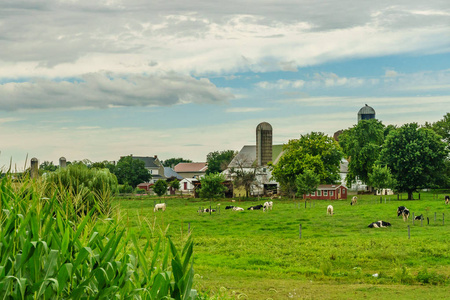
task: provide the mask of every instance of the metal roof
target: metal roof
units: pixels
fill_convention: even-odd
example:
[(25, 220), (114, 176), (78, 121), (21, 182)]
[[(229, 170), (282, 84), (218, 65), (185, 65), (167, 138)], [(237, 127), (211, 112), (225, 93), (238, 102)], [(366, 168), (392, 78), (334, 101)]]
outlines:
[(366, 104), (365, 105), (365, 106), (360, 109), (358, 113), (358, 115), (369, 114), (375, 114), (375, 110), (371, 107)]

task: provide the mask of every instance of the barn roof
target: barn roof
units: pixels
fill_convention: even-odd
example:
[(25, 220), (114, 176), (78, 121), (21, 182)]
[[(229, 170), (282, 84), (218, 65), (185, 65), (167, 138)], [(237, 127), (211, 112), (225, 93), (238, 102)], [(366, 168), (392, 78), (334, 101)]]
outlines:
[(164, 174), (166, 178), (175, 177), (180, 180), (184, 178), (172, 169), (173, 168), (168, 167), (164, 167)]
[[(233, 159), (228, 166), (229, 168), (234, 167), (241, 167), (248, 168), (253, 167), (256, 163), (256, 145), (245, 145), (240, 151)], [(277, 163), (282, 153), (283, 145), (272, 145), (272, 162)]]

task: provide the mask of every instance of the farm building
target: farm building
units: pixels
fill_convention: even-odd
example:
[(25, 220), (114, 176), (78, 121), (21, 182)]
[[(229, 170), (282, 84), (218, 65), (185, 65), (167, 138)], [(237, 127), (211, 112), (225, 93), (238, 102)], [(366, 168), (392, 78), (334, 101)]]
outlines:
[(197, 182), (199, 182), (199, 180), (195, 178), (185, 178), (180, 181), (180, 191), (184, 194), (190, 194), (194, 192), (195, 187), (194, 183)]
[(347, 199), (347, 189), (345, 186), (337, 184), (338, 185), (319, 185), (316, 191), (310, 194), (305, 194), (303, 197), (304, 199), (309, 198), (309, 199), (326, 200), (330, 200)]

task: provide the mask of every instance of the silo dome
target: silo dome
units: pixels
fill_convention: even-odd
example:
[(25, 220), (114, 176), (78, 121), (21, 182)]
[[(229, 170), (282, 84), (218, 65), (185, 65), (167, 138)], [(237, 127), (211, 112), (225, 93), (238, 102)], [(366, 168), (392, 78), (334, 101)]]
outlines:
[(360, 109), (358, 113), (358, 123), (360, 120), (364, 120), (375, 119), (375, 110), (371, 107), (366, 104), (365, 105), (365, 106)]

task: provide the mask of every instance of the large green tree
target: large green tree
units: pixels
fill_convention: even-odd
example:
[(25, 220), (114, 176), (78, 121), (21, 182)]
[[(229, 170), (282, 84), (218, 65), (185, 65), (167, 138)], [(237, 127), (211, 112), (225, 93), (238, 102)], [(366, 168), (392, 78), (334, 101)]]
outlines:
[(162, 161), (163, 166), (168, 167), (173, 167), (175, 166), (179, 163), (192, 163), (192, 160), (180, 158), (169, 158), (169, 159)]
[(296, 187), (295, 181), (298, 175), (303, 174), (306, 170), (310, 170), (320, 177), (320, 183), (335, 183), (340, 179), (339, 170), (340, 162), (343, 156), (341, 148), (337, 142), (332, 138), (320, 132), (312, 132), (309, 134), (303, 135), (297, 140), (290, 140), (289, 143), (283, 146), (283, 154), (276, 165), (271, 165), (272, 169), (272, 175), (275, 180), (279, 182), (283, 190), (290, 192), (296, 192)]
[(122, 184), (128, 183), (130, 185), (134, 188), (139, 184), (143, 182), (148, 182), (152, 177), (148, 170), (145, 167), (145, 163), (138, 159), (134, 159), (131, 155), (127, 156), (121, 157), (116, 166), (114, 170), (114, 174), (115, 174), (117, 178), (119, 183)]
[(447, 144), (448, 147), (450, 144), (450, 113), (446, 113), (448, 114), (444, 115), (443, 119), (436, 122), (430, 125), (431, 124), (427, 124), (424, 126), (432, 128), (437, 134), (441, 136)]
[(232, 160), (237, 154), (237, 152), (232, 150), (225, 150), (223, 151), (218, 151), (210, 152), (207, 156), (207, 160), (208, 168), (205, 174), (220, 173), (226, 169)]
[(201, 187), (199, 193), (201, 198), (209, 199), (211, 201), (212, 199), (223, 198), (227, 187), (223, 185), (225, 178), (222, 174), (216, 173), (208, 174), (201, 178), (200, 177)]
[[(346, 130), (339, 136), (339, 142), (349, 163), (348, 166), (348, 173), (346, 178), (348, 187), (358, 179), (368, 184), (369, 179), (369, 173), (371, 173), (374, 165), (378, 158), (385, 138), (385, 127), (381, 122), (375, 119), (369, 120), (362, 120), (353, 127)], [(387, 133), (394, 129), (391, 127), (388, 128)]]
[(397, 183), (396, 187), (399, 192), (408, 192), (408, 199), (412, 200), (414, 191), (423, 188), (435, 187), (439, 179), (439, 175), (445, 166), (445, 161), (448, 155), (448, 151), (445, 144), (435, 132), (427, 128), (421, 128), (415, 123), (411, 123), (404, 125), (396, 130), (390, 132), (386, 139), (381, 151), (379, 160), (379, 164), (385, 165), (390, 169), (393, 176)]

